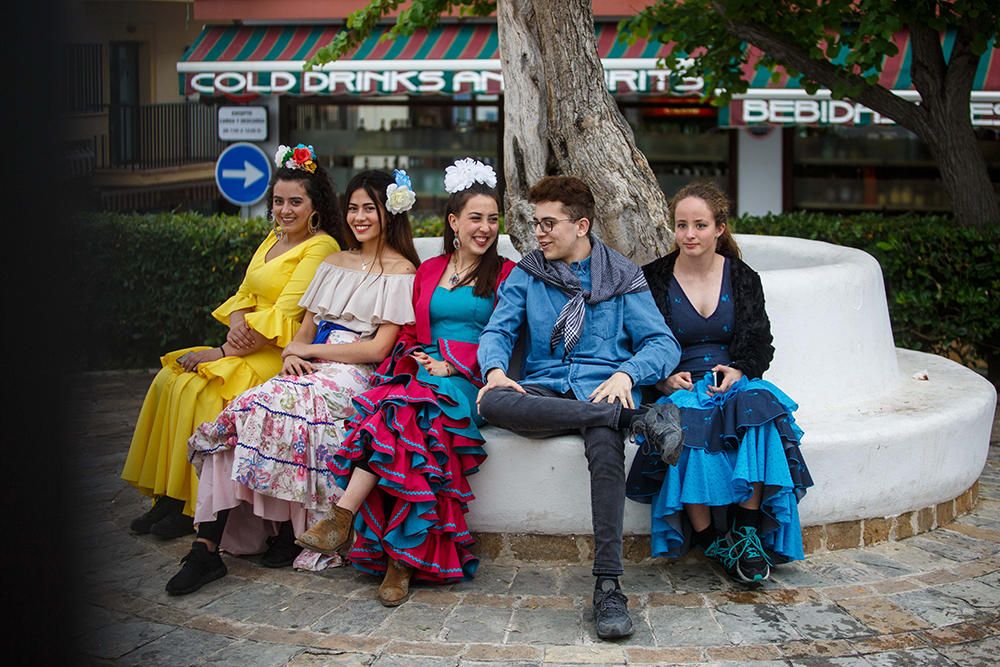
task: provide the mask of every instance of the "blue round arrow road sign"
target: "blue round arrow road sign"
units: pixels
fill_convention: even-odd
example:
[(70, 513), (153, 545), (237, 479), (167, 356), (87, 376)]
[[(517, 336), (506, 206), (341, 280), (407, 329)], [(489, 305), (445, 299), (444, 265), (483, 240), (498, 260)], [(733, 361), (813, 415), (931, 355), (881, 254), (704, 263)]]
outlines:
[(247, 206), (257, 203), (266, 193), (271, 176), (271, 163), (264, 151), (255, 144), (240, 142), (229, 145), (220, 155), (215, 166), (215, 179), (222, 196), (234, 205)]

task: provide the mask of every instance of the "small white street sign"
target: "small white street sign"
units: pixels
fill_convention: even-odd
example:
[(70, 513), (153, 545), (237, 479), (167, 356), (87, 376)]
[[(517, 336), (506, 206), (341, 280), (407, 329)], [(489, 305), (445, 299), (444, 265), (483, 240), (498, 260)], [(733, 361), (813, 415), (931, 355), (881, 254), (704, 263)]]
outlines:
[(263, 106), (221, 106), (218, 110), (218, 136), (221, 141), (267, 141), (268, 127), (267, 108)]

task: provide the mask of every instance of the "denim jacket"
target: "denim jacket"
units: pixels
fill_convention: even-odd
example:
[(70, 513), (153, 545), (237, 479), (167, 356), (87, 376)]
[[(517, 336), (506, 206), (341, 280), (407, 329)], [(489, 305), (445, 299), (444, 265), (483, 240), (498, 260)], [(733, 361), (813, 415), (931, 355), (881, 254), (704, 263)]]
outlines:
[[(553, 350), (549, 345), (551, 330), (562, 308), (570, 299), (562, 292), (516, 267), (499, 290), (499, 301), (489, 322), (481, 335), (478, 357), (484, 376), (492, 369), (508, 370), (511, 354), (523, 328), (526, 338), (520, 383), (539, 385), (561, 393), (571, 391), (579, 400), (587, 400), (590, 393), (616, 371), (626, 372), (633, 380), (633, 398), (637, 406), (641, 400), (639, 386), (653, 384), (668, 375), (680, 359), (680, 346), (664, 321), (649, 291), (621, 295), (594, 305), (586, 304), (582, 337), (568, 356), (561, 341)], [(585, 290), (590, 289), (590, 257), (582, 261), (571, 263), (570, 268), (578, 275)]]

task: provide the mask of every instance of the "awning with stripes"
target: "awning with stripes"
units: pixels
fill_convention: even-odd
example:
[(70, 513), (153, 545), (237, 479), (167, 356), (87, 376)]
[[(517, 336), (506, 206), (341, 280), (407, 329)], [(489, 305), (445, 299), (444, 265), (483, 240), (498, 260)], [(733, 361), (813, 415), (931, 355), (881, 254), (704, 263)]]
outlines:
[[(413, 36), (384, 41), (379, 38), (390, 28), (382, 25), (351, 54), (314, 72), (302, 72), (303, 65), (317, 50), (331, 42), (342, 27), (325, 25), (207, 26), (177, 64), (181, 93), (244, 95), (290, 94), (295, 95), (494, 94), (502, 91), (497, 30), (493, 22), (462, 22), (414, 32)], [(640, 40), (631, 45), (617, 40), (617, 24), (603, 21), (594, 27), (609, 90), (615, 93), (693, 96), (703, 92), (701, 79), (672, 76), (655, 65), (667, 47), (659, 43)], [(760, 53), (754, 53), (744, 70), (751, 89), (742, 98), (818, 99), (802, 91), (800, 79), (780, 72), (777, 77), (756, 65)], [(899, 91), (913, 90), (909, 64), (913, 55), (908, 32), (897, 33), (898, 55), (887, 58), (881, 71), (880, 84)], [(1000, 51), (991, 40), (976, 73), (974, 91), (988, 92), (988, 100), (1000, 95)], [(944, 53), (950, 53), (955, 36), (943, 36)]]

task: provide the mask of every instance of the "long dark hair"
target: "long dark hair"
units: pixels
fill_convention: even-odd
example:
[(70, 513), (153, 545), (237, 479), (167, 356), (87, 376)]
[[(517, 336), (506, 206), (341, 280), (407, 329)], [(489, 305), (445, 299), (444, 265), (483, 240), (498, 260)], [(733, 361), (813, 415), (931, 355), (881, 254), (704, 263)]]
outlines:
[[(469, 284), (475, 281), (474, 296), (484, 297), (493, 296), (495, 291), (496, 283), (503, 261), (498, 252), (499, 233), (491, 245), (481, 257), (477, 265), (457, 286)], [(471, 186), (463, 190), (451, 194), (446, 204), (443, 240), (445, 253), (450, 254), (454, 252), (454, 241), (456, 237), (448, 221), (450, 215), (460, 218), (461, 214), (469, 200), (474, 196), (483, 195), (493, 198), (496, 202), (499, 210), (501, 205), (497, 190), (479, 182), (474, 182)]]
[(280, 180), (301, 182), (319, 218), (318, 226), (335, 239), (342, 248), (345, 241), (344, 218), (332, 180), (324, 168), (318, 167), (313, 173), (300, 169), (292, 169), (285, 167), (279, 167), (270, 181), (266, 196), (267, 207), (269, 215), (273, 221), (273, 194), (275, 183)]
[[(386, 209), (387, 196), (386, 188), (395, 181), (390, 174), (380, 170), (367, 170), (358, 173), (350, 180), (345, 191), (345, 211), (353, 193), (362, 188), (377, 205), (376, 209), (380, 225), (380, 233), (375, 253), (380, 254), (385, 245), (399, 253), (416, 267), (420, 265), (420, 260), (414, 245), (410, 223), (407, 213), (394, 214)], [(345, 234), (344, 247), (352, 250), (361, 248), (361, 244), (349, 229)], [(344, 216), (345, 227), (349, 227)]]
[[(733, 234), (730, 222), (730, 208), (728, 199), (715, 182), (707, 180), (698, 180), (690, 183), (682, 187), (669, 202), (668, 207), (671, 219), (673, 222), (677, 205), (685, 198), (693, 197), (701, 199), (705, 202), (713, 216), (716, 226), (725, 225), (723, 232), (718, 238), (716, 252), (726, 257), (733, 258), (741, 258), (741, 253)], [(670, 252), (677, 249), (678, 245), (675, 239)]]

